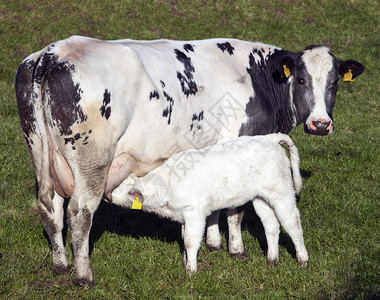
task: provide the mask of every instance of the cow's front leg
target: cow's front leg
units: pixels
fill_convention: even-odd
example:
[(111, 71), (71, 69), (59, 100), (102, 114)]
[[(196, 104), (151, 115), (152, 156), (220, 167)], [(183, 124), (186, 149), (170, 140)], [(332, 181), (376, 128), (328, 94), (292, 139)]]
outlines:
[(219, 229), (219, 222), (220, 210), (216, 211), (214, 211), (211, 215), (207, 217), (207, 223), (206, 244), (206, 248), (211, 251), (222, 249), (222, 243), (220, 234)]
[(259, 217), (263, 225), (265, 233), (267, 244), (267, 265), (269, 266), (278, 264), (279, 259), (279, 248), (278, 248), (280, 229), (280, 225), (275, 213), (273, 209), (263, 200), (259, 198), (255, 198), (253, 201), (253, 205), (256, 213)]
[(53, 199), (49, 199), (52, 192), (45, 193), (41, 191), (38, 207), (44, 223), (46, 231), (49, 237), (51, 244), (52, 248), (53, 264), (53, 274), (59, 274), (68, 273), (70, 269), (70, 265), (66, 255), (62, 232), (64, 225), (64, 199), (54, 192)]
[(199, 211), (189, 210), (184, 213), (184, 223), (182, 227), (182, 234), (184, 242), (184, 248), (185, 248), (183, 261), (184, 267), (186, 271), (190, 276), (197, 271), (197, 254), (201, 244), (205, 227), (205, 221), (206, 217), (203, 217)]
[(242, 207), (231, 209), (226, 209), (226, 213), (229, 232), (229, 252), (232, 257), (248, 258), (244, 250), (244, 245), (242, 240), (241, 229), (241, 224), (244, 214), (244, 208)]

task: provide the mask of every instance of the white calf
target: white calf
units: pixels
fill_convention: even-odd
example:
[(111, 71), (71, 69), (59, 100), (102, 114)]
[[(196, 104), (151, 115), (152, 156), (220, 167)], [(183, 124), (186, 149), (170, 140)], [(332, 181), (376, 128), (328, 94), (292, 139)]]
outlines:
[[(307, 266), (308, 260), (308, 254), (304, 244), (299, 212), (296, 206), (296, 195), (301, 189), (302, 181), (299, 171), (299, 161), (298, 152), (292, 141), (286, 134), (271, 134), (265, 136), (241, 137), (237, 140), (207, 147), (200, 150), (191, 149), (179, 153), (170, 158), (161, 166), (141, 178), (132, 175), (121, 183), (119, 187), (112, 192), (113, 203), (131, 208), (139, 208), (182, 223), (182, 235), (185, 247), (184, 260), (184, 267), (189, 274), (197, 270), (197, 252), (201, 243), (206, 223), (206, 217), (216, 210), (238, 207), (252, 200), (255, 207), (259, 206), (265, 208), (258, 211), (268, 212), (260, 215), (264, 226), (268, 242), (268, 262), (278, 262), (278, 251), (279, 221), (293, 240), (298, 261), (301, 266)], [(279, 144), (286, 143), (290, 153), (290, 162), (284, 148)]]

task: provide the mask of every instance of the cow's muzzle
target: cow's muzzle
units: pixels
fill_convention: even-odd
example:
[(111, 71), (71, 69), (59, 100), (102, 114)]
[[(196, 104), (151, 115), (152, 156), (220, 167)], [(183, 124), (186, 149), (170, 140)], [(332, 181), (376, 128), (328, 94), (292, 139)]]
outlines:
[(304, 125), (304, 129), (306, 133), (314, 135), (325, 135), (332, 134), (333, 132), (333, 122), (328, 120), (313, 120), (309, 122), (310, 123)]

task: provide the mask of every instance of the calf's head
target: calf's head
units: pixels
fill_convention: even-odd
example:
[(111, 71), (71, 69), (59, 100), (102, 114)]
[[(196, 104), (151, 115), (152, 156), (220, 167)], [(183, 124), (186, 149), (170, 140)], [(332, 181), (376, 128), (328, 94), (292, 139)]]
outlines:
[(348, 81), (352, 81), (364, 71), (364, 66), (358, 62), (353, 60), (341, 61), (330, 53), (330, 49), (325, 46), (310, 46), (300, 53), (295, 53), (287, 52), (281, 59), (278, 68), (283, 78), (289, 78), (291, 89), (291, 95), (296, 113), (297, 122), (303, 122), (305, 132), (314, 135), (325, 135), (333, 133), (333, 111), (338, 85), (339, 74), (343, 76), (343, 80)]

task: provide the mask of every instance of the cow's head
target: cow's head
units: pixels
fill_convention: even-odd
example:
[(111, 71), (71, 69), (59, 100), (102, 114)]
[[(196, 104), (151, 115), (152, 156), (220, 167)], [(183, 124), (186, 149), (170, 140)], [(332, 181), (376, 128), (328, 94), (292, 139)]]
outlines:
[(284, 55), (278, 67), (283, 79), (288, 77), (291, 87), (291, 93), (297, 116), (298, 122), (304, 123), (304, 129), (306, 133), (317, 135), (325, 135), (333, 133), (333, 109), (338, 86), (339, 75), (342, 75), (345, 81), (352, 81), (364, 71), (364, 66), (353, 60), (341, 61), (331, 54), (329, 48), (325, 46), (310, 46), (300, 53), (288, 53)]

